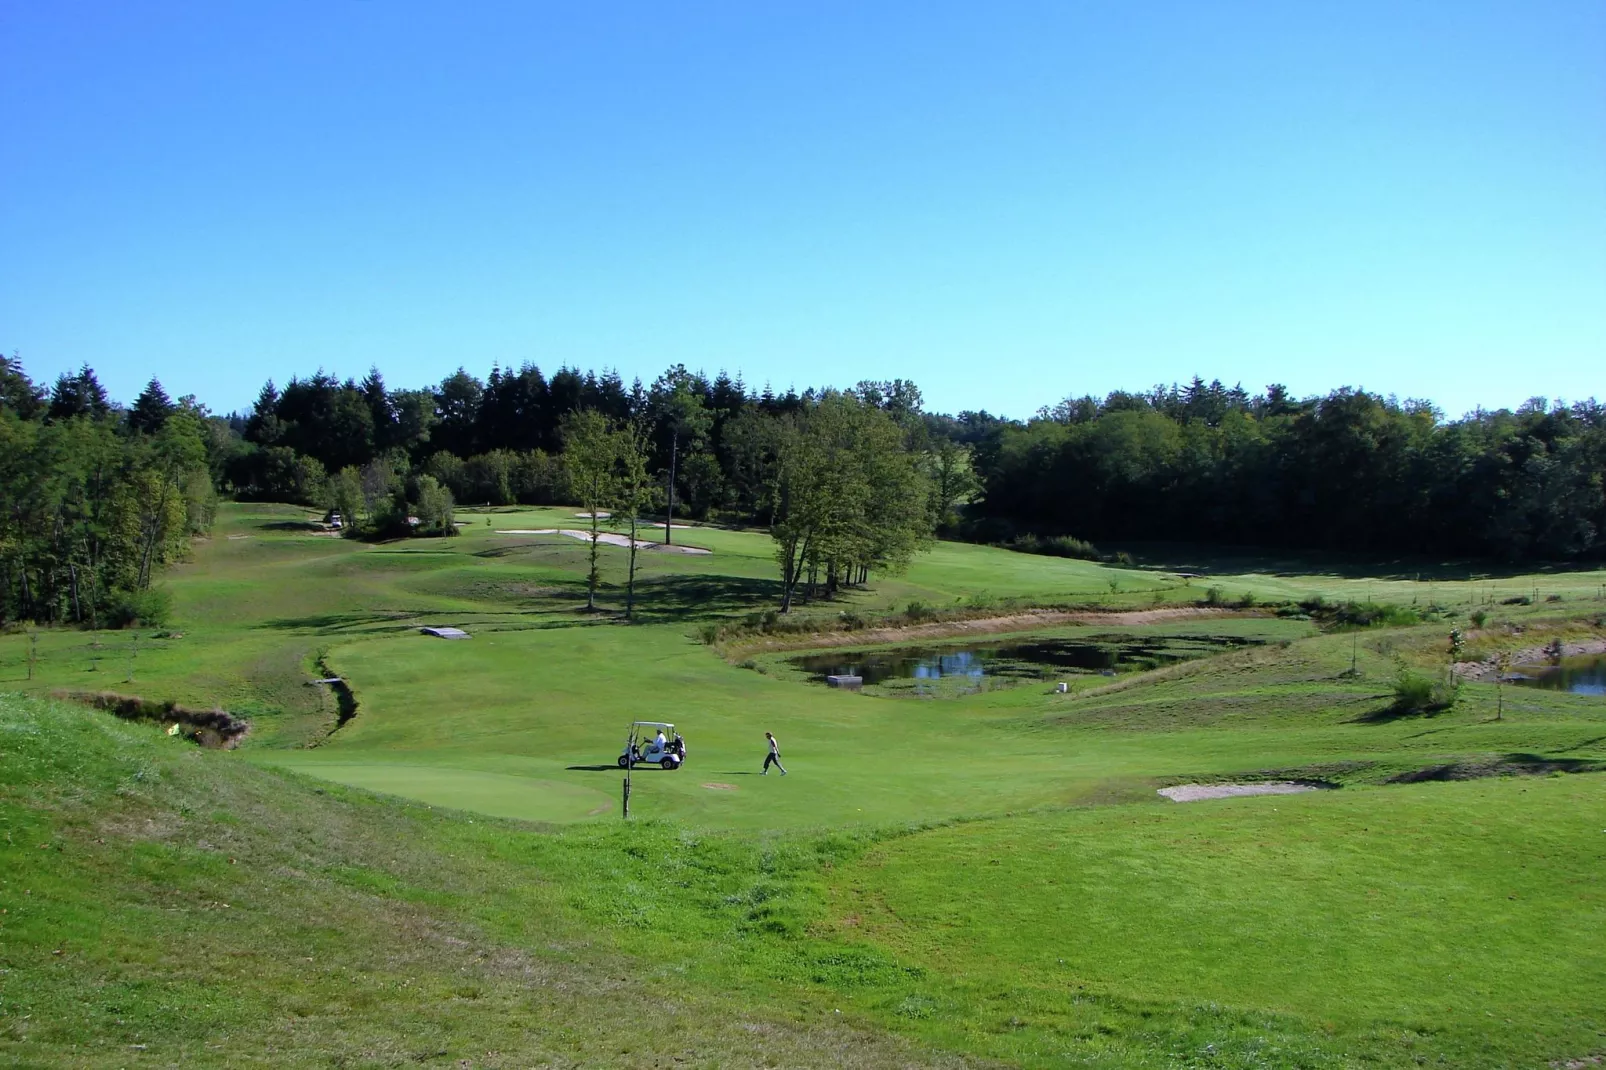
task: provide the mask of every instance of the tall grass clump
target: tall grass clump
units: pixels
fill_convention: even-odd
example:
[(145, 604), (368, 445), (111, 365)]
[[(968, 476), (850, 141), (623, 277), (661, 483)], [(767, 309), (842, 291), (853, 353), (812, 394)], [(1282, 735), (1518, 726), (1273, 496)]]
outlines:
[(1459, 697), (1460, 684), (1453, 673), (1447, 672), (1436, 678), (1402, 667), (1392, 686), (1394, 698), (1390, 711), (1402, 715), (1409, 715), (1440, 712), (1452, 708)]

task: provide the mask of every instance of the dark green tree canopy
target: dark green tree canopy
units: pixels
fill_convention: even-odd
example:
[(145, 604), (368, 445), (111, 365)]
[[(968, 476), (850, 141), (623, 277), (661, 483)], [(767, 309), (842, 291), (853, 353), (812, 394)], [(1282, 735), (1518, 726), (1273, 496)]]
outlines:
[(75, 375), (60, 375), (51, 393), (47, 417), (53, 421), (62, 421), (77, 417), (102, 418), (110, 412), (110, 402), (94, 371), (85, 363)]
[(132, 430), (146, 434), (153, 435), (160, 431), (176, 408), (157, 379), (153, 377), (128, 411), (128, 425)]

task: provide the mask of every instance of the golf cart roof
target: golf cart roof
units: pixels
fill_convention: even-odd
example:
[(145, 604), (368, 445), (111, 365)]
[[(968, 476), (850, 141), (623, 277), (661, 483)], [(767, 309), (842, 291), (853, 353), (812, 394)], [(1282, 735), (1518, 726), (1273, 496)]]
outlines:
[(674, 731), (674, 726), (672, 723), (649, 721), (637, 721), (633, 723), (632, 727), (649, 727), (666, 729), (670, 731)]

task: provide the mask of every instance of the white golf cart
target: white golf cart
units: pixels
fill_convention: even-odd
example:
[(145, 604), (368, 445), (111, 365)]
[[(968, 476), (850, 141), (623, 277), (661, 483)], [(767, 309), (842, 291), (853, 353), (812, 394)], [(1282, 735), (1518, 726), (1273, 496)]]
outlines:
[(619, 768), (625, 768), (633, 765), (656, 764), (666, 771), (673, 771), (684, 763), (686, 752), (684, 741), (676, 732), (674, 724), (662, 722), (636, 721), (631, 724), (625, 747), (618, 759)]

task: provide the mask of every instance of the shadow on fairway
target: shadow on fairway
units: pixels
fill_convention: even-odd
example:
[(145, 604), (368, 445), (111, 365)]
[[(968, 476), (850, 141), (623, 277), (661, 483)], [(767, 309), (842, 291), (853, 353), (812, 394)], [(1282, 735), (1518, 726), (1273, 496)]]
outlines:
[(1598, 773), (1606, 770), (1606, 762), (1592, 760), (1562, 758), (1526, 752), (1511, 752), (1497, 759), (1486, 761), (1469, 760), (1435, 765), (1405, 772), (1390, 778), (1387, 782), (1393, 784), (1458, 781), (1500, 776)]
[(644, 623), (678, 622), (727, 615), (732, 612), (778, 605), (782, 587), (778, 579), (724, 576), (668, 575), (644, 580), (638, 576), (636, 617)]
[(285, 631), (340, 632), (387, 624), (395, 625), (412, 619), (419, 614), (403, 612), (378, 612), (310, 615), (304, 617), (278, 618), (262, 622), (260, 626)]
[[(571, 765), (564, 768), (570, 771), (592, 771), (597, 772), (614, 771), (618, 771), (624, 768), (615, 764)], [(637, 768), (642, 768), (645, 766), (637, 766)]]
[(1404, 557), (1383, 559), (1321, 551), (1301, 552), (1249, 546), (1211, 546), (1136, 542), (1117, 546), (1132, 554), (1142, 568), (1225, 576), (1252, 574), (1292, 577), (1323, 575), (1346, 579), (1370, 579), (1399, 581), (1432, 580), (1464, 582), (1487, 579), (1492, 580), (1540, 574), (1545, 575), (1597, 571), (1599, 562), (1503, 562), (1469, 559), (1437, 561)]
[(1422, 710), (1402, 709), (1391, 703), (1381, 708), (1360, 714), (1346, 722), (1352, 724), (1390, 724), (1398, 721), (1410, 719), (1428, 721), (1445, 713), (1450, 712), (1449, 708), (1437, 710)]

